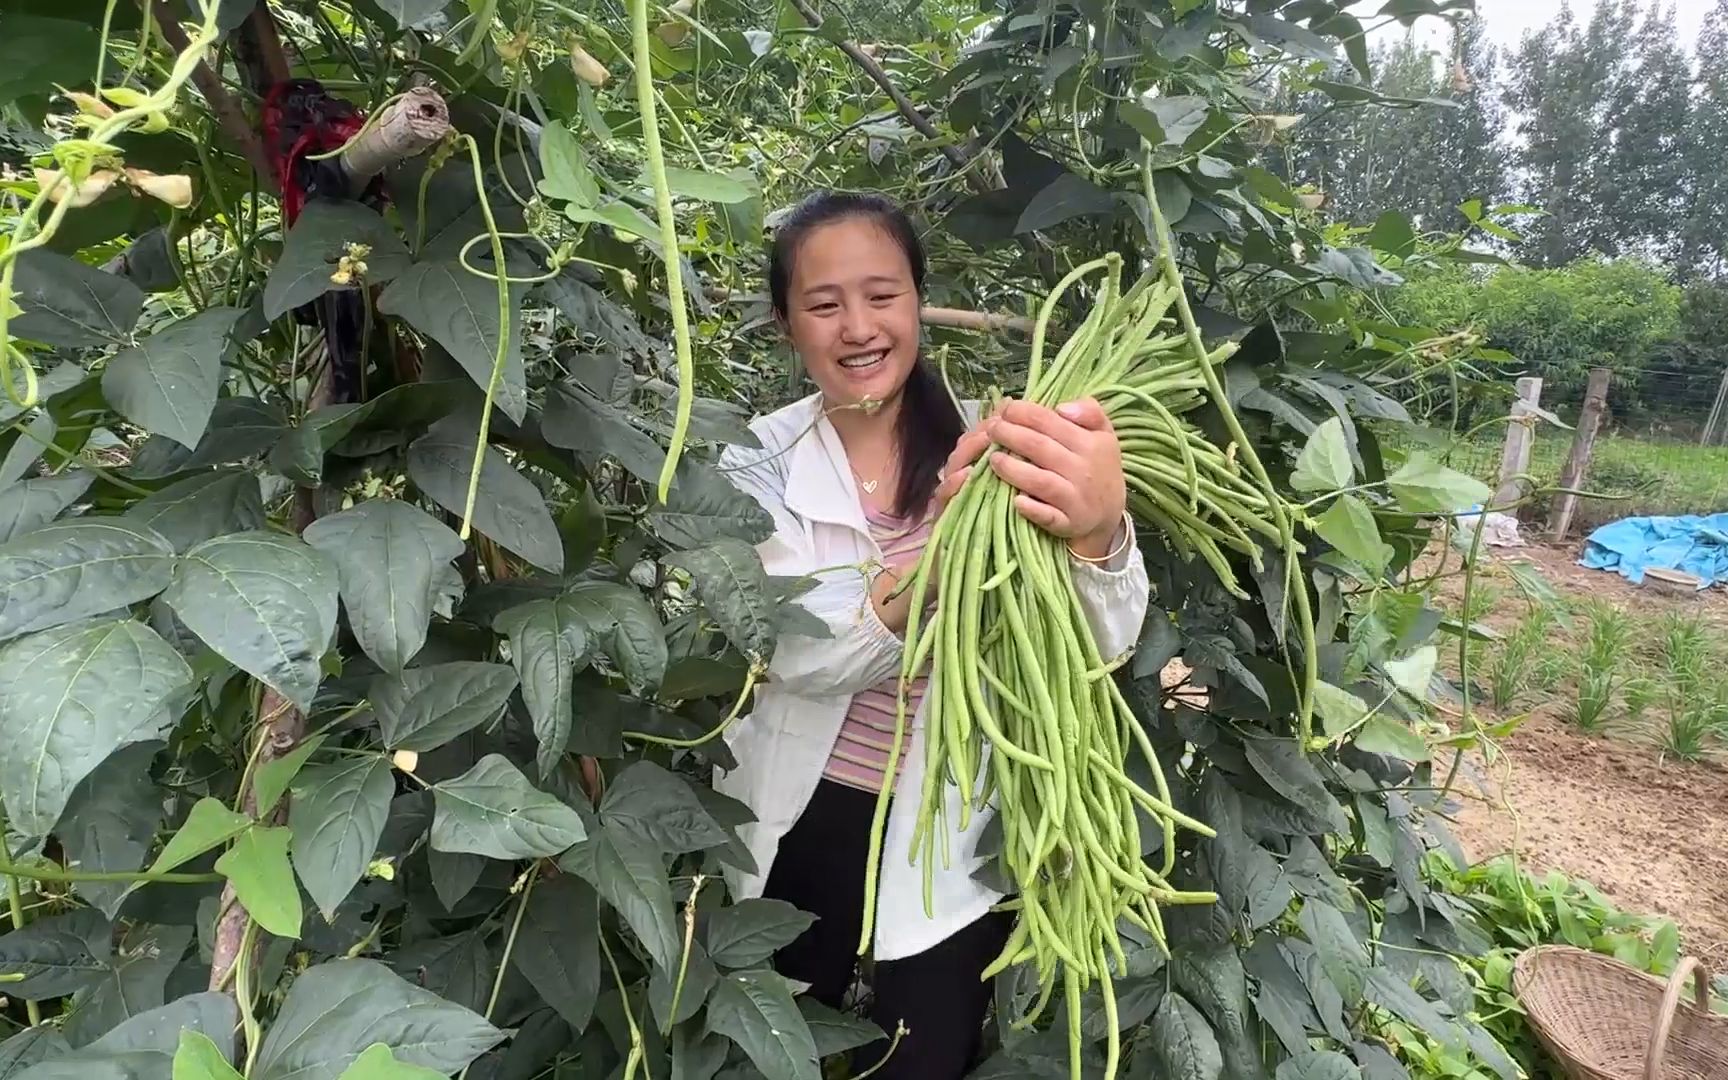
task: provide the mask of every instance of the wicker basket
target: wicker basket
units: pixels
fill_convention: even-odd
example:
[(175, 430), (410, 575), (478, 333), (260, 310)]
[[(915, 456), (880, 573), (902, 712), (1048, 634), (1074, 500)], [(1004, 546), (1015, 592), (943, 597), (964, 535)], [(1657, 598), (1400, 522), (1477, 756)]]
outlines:
[[(1526, 950), (1516, 961), (1512, 983), (1533, 1030), (1573, 1080), (1728, 1080), (1728, 1017), (1709, 1012), (1710, 975), (1696, 958), (1685, 958), (1666, 983), (1607, 956), (1567, 946), (1545, 945)], [(1696, 980), (1697, 1000), (1693, 1007), (1678, 1008), (1689, 976)]]

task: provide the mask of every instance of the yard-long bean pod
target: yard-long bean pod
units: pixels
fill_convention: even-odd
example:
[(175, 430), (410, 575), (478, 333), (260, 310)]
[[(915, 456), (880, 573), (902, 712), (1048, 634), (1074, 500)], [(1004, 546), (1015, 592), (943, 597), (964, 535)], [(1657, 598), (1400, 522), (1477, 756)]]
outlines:
[[(911, 590), (896, 726), (886, 773), (894, 776), (908, 730), (908, 689), (930, 665), (922, 715), (925, 774), (909, 853), (922, 868), (927, 911), (937, 861), (949, 862), (949, 829), (992, 806), (1001, 826), (998, 859), (1016, 894), (1002, 906), (1016, 914), (1015, 927), (986, 976), (1029, 962), (1040, 981), (1039, 1003), (1016, 1024), (1031, 1022), (1059, 988), (1068, 1016), (1073, 1076), (1080, 1076), (1081, 996), (1097, 984), (1107, 1020), (1116, 1013), (1112, 981), (1128, 967), (1119, 925), (1134, 924), (1164, 948), (1160, 905), (1215, 902), (1214, 894), (1173, 888), (1179, 828), (1210, 836), (1209, 826), (1177, 809), (1156, 750), (1114, 679), (1125, 657), (1102, 655), (1077, 588), (1077, 569), (1062, 540), (1032, 525), (1015, 510), (1014, 490), (991, 469), (976, 466), (933, 526), (921, 561), (901, 587)], [(1100, 402), (1118, 434), (1130, 515), (1182, 555), (1205, 562), (1230, 592), (1249, 595), (1237, 577), (1244, 562), (1259, 570), (1268, 552), (1295, 565), (1294, 514), (1270, 484), (1225, 396), (1216, 371), (1235, 347), (1206, 348), (1167, 253), (1141, 280), (1123, 289), (1121, 257), (1110, 253), (1065, 276), (1039, 309), (1024, 397), (1047, 407), (1089, 396)], [(1045, 327), (1062, 293), (1094, 280), (1091, 310), (1051, 358), (1044, 355)], [(872, 942), (879, 852), (890, 791), (878, 798), (867, 878), (861, 952)], [(1220, 448), (1189, 415), (1204, 407), (1221, 414), (1231, 442)], [(1144, 822), (1163, 840), (1152, 862), (1141, 853)], [(1113, 1031), (1106, 1046), (1106, 1076), (1113, 1076), (1121, 1048)], [(1311, 670), (1313, 634), (1310, 627), (1299, 636)], [(1296, 616), (1309, 617), (1298, 588)]]

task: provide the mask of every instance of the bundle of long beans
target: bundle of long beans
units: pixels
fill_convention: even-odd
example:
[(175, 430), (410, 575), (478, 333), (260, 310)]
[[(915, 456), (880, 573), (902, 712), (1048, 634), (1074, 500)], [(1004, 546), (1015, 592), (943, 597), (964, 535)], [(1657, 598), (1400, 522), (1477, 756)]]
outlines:
[[(906, 730), (906, 687), (930, 664), (925, 715), (926, 762), (912, 859), (922, 859), (926, 909), (935, 859), (948, 860), (944, 786), (958, 785), (963, 830), (975, 808), (994, 802), (1002, 828), (1002, 857), (1018, 893), (1001, 906), (1018, 912), (1010, 940), (985, 977), (1021, 962), (1033, 963), (1042, 992), (1023, 1025), (1041, 1015), (1059, 981), (1065, 994), (1074, 1077), (1080, 1076), (1081, 994), (1098, 981), (1109, 1027), (1106, 1076), (1115, 1076), (1120, 1052), (1111, 977), (1127, 969), (1118, 920), (1130, 921), (1164, 947), (1160, 904), (1213, 903), (1216, 894), (1180, 891), (1168, 882), (1177, 858), (1176, 826), (1211, 836), (1212, 829), (1175, 809), (1158, 755), (1111, 676), (1124, 658), (1101, 655), (1075, 591), (1064, 542), (1028, 523), (1013, 507), (1015, 491), (988, 468), (978, 467), (936, 522), (919, 566), (907, 585), (913, 592), (902, 678), (901, 706), (889, 769), (892, 776)], [(1215, 369), (1235, 347), (1206, 350), (1182, 289), (1161, 212), (1153, 207), (1163, 250), (1158, 269), (1122, 292), (1120, 255), (1111, 254), (1075, 269), (1047, 297), (1036, 326), (1024, 398), (1050, 406), (1088, 396), (1101, 403), (1120, 438), (1131, 513), (1183, 552), (1199, 555), (1227, 587), (1242, 595), (1226, 551), (1259, 563), (1267, 546), (1297, 563), (1291, 517), (1230, 409)], [(1046, 366), (1044, 329), (1063, 292), (1094, 273), (1103, 277), (1091, 312)], [(1312, 627), (1304, 589), (1286, 588), (1295, 599), (1305, 658), (1300, 728), (1305, 743), (1314, 658)], [(1182, 417), (1208, 400), (1224, 417), (1233, 442), (1222, 450)], [(886, 788), (877, 806), (861, 951), (872, 938), (878, 852), (887, 803)], [(1142, 857), (1139, 811), (1162, 828), (1163, 843), (1156, 868)], [(1129, 746), (1137, 748), (1149, 768), (1150, 790), (1130, 777)], [(934, 615), (921, 620), (931, 583), (940, 575)]]

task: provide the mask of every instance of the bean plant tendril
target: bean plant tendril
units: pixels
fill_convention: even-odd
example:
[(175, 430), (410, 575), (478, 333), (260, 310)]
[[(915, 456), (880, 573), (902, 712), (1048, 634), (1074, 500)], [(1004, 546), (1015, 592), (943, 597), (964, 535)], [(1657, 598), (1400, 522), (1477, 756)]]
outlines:
[[(909, 685), (929, 665), (921, 803), (911, 846), (929, 912), (935, 862), (948, 863), (945, 788), (958, 786), (961, 830), (976, 810), (993, 801), (1002, 825), (1002, 859), (1018, 894), (1001, 906), (1018, 914), (1011, 936), (985, 977), (1020, 963), (1032, 963), (1042, 992), (1021, 1027), (1038, 1019), (1060, 981), (1067, 1009), (1072, 1076), (1080, 1077), (1081, 994), (1097, 981), (1109, 1022), (1105, 1076), (1114, 1076), (1120, 1056), (1112, 981), (1127, 971), (1117, 926), (1126, 919), (1167, 950), (1160, 905), (1214, 903), (1217, 894), (1174, 887), (1178, 826), (1209, 837), (1213, 829), (1176, 809), (1158, 754), (1111, 676), (1123, 658), (1102, 656), (1081, 607), (1065, 542), (1029, 524), (1014, 509), (1015, 490), (988, 468), (977, 467), (941, 515), (914, 573), (895, 731), (886, 774), (893, 776), (906, 735)], [(1121, 257), (1113, 252), (1067, 274), (1040, 308), (1024, 397), (1047, 406), (1092, 396), (1111, 418), (1121, 442), (1130, 512), (1186, 556), (1202, 559), (1234, 594), (1246, 596), (1230, 560), (1235, 555), (1259, 569), (1268, 548), (1296, 565), (1291, 513), (1273, 489), (1228, 404), (1215, 369), (1236, 350), (1233, 342), (1207, 351), (1182, 291), (1163, 218), (1148, 183), (1162, 249), (1157, 265), (1124, 292)], [(1065, 290), (1093, 276), (1100, 284), (1090, 313), (1046, 364), (1045, 327)], [(860, 952), (872, 942), (880, 849), (889, 796), (886, 785), (876, 805)], [(1221, 449), (1184, 416), (1209, 406), (1223, 415), (1234, 442)], [(1163, 841), (1156, 866), (1141, 857), (1141, 812), (1161, 828)], [(1311, 680), (1313, 629), (1307, 624), (1300, 638)], [(920, 617), (940, 574), (933, 616)], [(1146, 778), (1128, 759), (1138, 749)]]
[(678, 378), (678, 394), (673, 431), (658, 485), (658, 499), (665, 503), (684, 447), (692, 411), (695, 380), (690, 331), (680, 265), (678, 240), (664, 158), (659, 136), (648, 22), (648, 0), (632, 0), (632, 29), (634, 78), (648, 172), (654, 190), (663, 260), (666, 268), (666, 293), (673, 321)]

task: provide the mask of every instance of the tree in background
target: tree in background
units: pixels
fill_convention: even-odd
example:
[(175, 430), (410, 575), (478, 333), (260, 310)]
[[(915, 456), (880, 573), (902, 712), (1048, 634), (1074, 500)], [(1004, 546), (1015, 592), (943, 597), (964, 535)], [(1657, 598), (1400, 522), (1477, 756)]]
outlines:
[(1598, 149), (1595, 226), (1591, 233), (1591, 247), (1602, 252), (1644, 252), (1672, 265), (1681, 252), (1681, 225), (1686, 218), (1693, 182), (1704, 170), (1701, 162), (1688, 153), (1692, 110), (1690, 61), (1679, 43), (1673, 7), (1657, 3), (1648, 11), (1631, 45), (1631, 61), (1621, 65), (1604, 119), (1604, 131), (1590, 146)]
[(1719, 277), (1728, 266), (1728, 173), (1723, 166), (1728, 160), (1728, 0), (1719, 0), (1705, 20), (1697, 46), (1697, 92), (1692, 101), (1686, 149), (1687, 170), (1692, 179), (1691, 202), (1681, 224), (1680, 270)]
[(1534, 270), (1506, 266), (1485, 274), (1471, 267), (1453, 267), (1419, 277), (1415, 286), (1390, 293), (1389, 307), (1402, 321), (1443, 328), (1472, 326), (1483, 332), (1489, 343), (1518, 357), (1519, 367), (1544, 378), (1543, 402), (1551, 407), (1578, 403), (1590, 368), (1605, 365), (1633, 381), (1659, 351), (1677, 338), (1681, 327), (1682, 289), (1671, 282), (1662, 267), (1635, 257), (1612, 260), (1584, 258), (1561, 268)]
[(1314, 182), (1325, 193), (1333, 215), (1367, 225), (1387, 206), (1401, 207), (1426, 229), (1457, 229), (1467, 223), (1456, 207), (1472, 198), (1499, 203), (1508, 192), (1507, 149), (1502, 140), (1503, 109), (1498, 100), (1498, 52), (1487, 39), (1480, 20), (1466, 20), (1455, 27), (1450, 56), (1425, 46), (1410, 34), (1371, 53), (1372, 91), (1383, 100), (1372, 107), (1346, 106), (1318, 92), (1285, 102), (1286, 107), (1309, 118), (1289, 147), (1278, 171), (1289, 179)]

